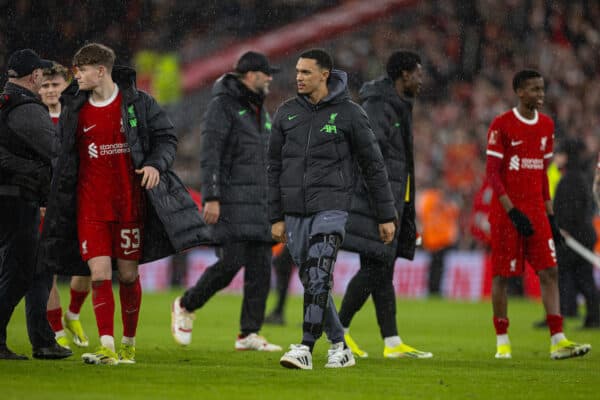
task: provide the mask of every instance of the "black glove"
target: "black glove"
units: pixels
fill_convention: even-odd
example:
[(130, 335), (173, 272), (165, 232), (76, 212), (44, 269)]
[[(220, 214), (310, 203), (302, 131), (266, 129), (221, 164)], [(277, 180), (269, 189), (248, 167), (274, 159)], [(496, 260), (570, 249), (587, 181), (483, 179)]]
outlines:
[(508, 213), (508, 217), (509, 216), (513, 224), (517, 230), (520, 234), (526, 237), (533, 235), (534, 231), (531, 223), (528, 217), (522, 212), (516, 208), (513, 207)]
[(548, 217), (550, 225), (552, 232), (553, 239), (556, 247), (557, 248), (565, 246), (565, 239), (561, 233), (554, 216), (549, 214)]

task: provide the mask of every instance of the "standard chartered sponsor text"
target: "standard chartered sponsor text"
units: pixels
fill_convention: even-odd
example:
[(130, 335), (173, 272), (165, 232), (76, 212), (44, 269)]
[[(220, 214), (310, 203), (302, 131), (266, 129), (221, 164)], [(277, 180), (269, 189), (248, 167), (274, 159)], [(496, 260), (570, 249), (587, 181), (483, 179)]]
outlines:
[(118, 154), (129, 153), (130, 151), (130, 147), (129, 149), (128, 143), (124, 142), (125, 143), (117, 143), (100, 145), (99, 147), (100, 151), (100, 155), (114, 155)]

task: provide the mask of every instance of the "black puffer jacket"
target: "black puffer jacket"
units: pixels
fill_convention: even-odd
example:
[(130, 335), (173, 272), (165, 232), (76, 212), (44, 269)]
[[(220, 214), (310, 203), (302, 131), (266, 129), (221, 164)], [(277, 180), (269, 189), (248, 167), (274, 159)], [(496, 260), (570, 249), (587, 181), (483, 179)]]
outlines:
[(233, 74), (226, 74), (217, 81), (213, 88), (213, 98), (209, 104), (205, 116), (205, 125), (202, 133), (201, 172), (203, 201), (218, 200), (220, 205), (220, 217), (218, 223), (210, 227), (217, 242), (227, 242), (245, 240), (272, 241), (268, 219), (268, 194), (266, 158), (271, 126), (270, 116), (263, 107), (263, 96), (251, 91)]
[(48, 115), (48, 109), (30, 90), (8, 81), (0, 98), (0, 196), (14, 196), (45, 204), (46, 199), (50, 184), (50, 178), (51, 172), (50, 163), (56, 149), (56, 138), (55, 129)]
[(365, 112), (360, 106), (350, 100), (347, 90), (347, 77), (345, 72), (333, 70), (328, 83), (329, 95), (316, 105), (310, 103), (305, 97), (300, 95), (283, 103), (275, 115), (269, 150), (269, 199), (271, 211), (270, 222), (282, 220), (285, 214), (306, 216), (325, 210), (349, 210), (355, 180), (354, 159), (358, 162), (374, 200), (374, 206), (378, 222), (392, 222), (396, 217), (394, 203), (381, 153)]
[(390, 183), (395, 200), (395, 206), (400, 222), (397, 236), (391, 246), (383, 244), (379, 238), (376, 214), (374, 213), (371, 200), (368, 195), (364, 180), (358, 182), (352, 201), (352, 208), (346, 228), (346, 236), (342, 248), (384, 260), (393, 260), (398, 256), (409, 259), (414, 259), (416, 235), (415, 216), (414, 167), (412, 123), (412, 101), (398, 95), (391, 80), (385, 77), (364, 84), (360, 92), (362, 105), (368, 115), (385, 161)]
[[(171, 121), (153, 98), (135, 87), (135, 73), (131, 68), (115, 67), (112, 75), (122, 94), (122, 114), (126, 138), (130, 148), (134, 169), (147, 165), (157, 168), (160, 173), (160, 183), (156, 188), (146, 191), (146, 217), (144, 222), (142, 263), (149, 262), (198, 245), (210, 242), (210, 238), (196, 206), (178, 177), (170, 169), (175, 156), (177, 142)], [(40, 268), (68, 275), (89, 275), (89, 270), (80, 258), (77, 235), (76, 191), (79, 163), (79, 158), (76, 143), (76, 134), (79, 111), (89, 97), (89, 92), (79, 91), (75, 83), (62, 94), (62, 110), (59, 126), (59, 137), (61, 145), (52, 184), (40, 250)]]

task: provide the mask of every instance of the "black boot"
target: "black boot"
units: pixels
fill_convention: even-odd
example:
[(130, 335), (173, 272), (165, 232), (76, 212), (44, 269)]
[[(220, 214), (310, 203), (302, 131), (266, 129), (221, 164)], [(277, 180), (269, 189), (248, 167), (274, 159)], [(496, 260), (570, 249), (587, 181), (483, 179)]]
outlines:
[(55, 342), (55, 343), (47, 347), (33, 348), (33, 357), (37, 359), (60, 359), (69, 357), (73, 354), (71, 350), (61, 346)]
[(0, 360), (28, 360), (28, 357), (27, 357), (23, 355), (17, 354), (12, 351), (5, 345), (0, 345)]

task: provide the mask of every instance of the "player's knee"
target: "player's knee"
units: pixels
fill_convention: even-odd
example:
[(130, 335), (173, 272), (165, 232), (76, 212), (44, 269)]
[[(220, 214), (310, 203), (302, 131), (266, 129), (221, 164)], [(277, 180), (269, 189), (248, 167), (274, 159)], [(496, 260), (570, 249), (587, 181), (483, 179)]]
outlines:
[(552, 267), (554, 268), (549, 268), (539, 271), (538, 275), (540, 280), (540, 284), (543, 285), (553, 284), (558, 282), (558, 272), (556, 267)]
[(118, 277), (120, 282), (124, 284), (130, 284), (135, 282), (138, 276), (138, 275), (137, 271), (119, 271)]

